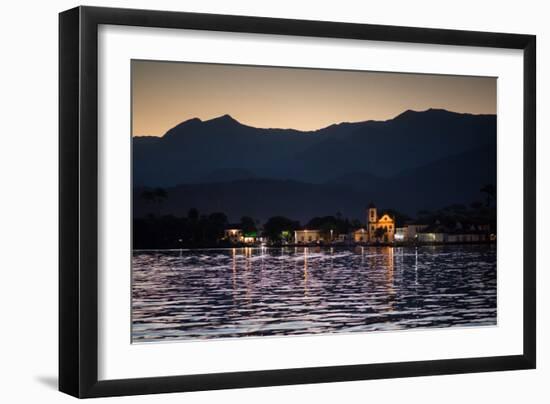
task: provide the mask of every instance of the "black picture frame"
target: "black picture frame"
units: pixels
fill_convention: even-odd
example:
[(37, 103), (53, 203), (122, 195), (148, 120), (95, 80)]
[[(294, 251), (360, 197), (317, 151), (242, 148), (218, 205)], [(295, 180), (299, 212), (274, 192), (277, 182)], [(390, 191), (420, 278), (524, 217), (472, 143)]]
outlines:
[[(535, 200), (536, 94), (536, 36), (528, 35), (419, 28), (271, 18), (109, 8), (77, 7), (59, 14), (59, 179), (60, 183), (59, 202), (59, 390), (79, 398), (283, 385), (495, 371), (535, 368), (536, 364), (536, 204)], [(524, 51), (523, 101), (524, 179), (523, 290), (523, 355), (489, 357), (271, 370), (100, 381), (98, 377), (98, 210), (98, 28), (100, 24), (284, 35), (413, 43), (519, 49)]]

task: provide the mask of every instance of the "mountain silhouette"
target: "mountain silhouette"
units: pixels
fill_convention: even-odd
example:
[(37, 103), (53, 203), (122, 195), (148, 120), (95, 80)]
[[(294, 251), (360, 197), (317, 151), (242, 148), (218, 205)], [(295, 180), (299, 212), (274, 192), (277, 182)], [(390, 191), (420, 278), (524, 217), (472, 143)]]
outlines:
[[(186, 184), (167, 188), (168, 198), (161, 204), (162, 214), (185, 216), (190, 208), (199, 208), (202, 213), (225, 212), (231, 221), (237, 222), (242, 216), (251, 216), (264, 222), (271, 216), (282, 215), (304, 223), (315, 216), (333, 215), (339, 211), (346, 217), (364, 222), (366, 202), (375, 201), (378, 206), (395, 209), (414, 217), (419, 210), (431, 210), (454, 204), (469, 204), (484, 198), (480, 190), (485, 184), (496, 183), (496, 148), (486, 148), (464, 152), (399, 174), (391, 178), (380, 178), (367, 173), (359, 172), (333, 179), (323, 184), (308, 183), (299, 181), (256, 178), (195, 184)], [(144, 216), (159, 207), (140, 197), (145, 189), (137, 186), (134, 190), (134, 213), (136, 217)]]
[[(278, 214), (305, 222), (315, 216), (329, 215), (339, 212), (348, 217), (363, 220), (365, 203), (372, 200), (380, 206), (396, 209), (413, 216), (421, 209), (436, 209), (453, 204), (469, 204), (483, 199), (480, 189), (487, 184), (496, 184), (496, 115), (463, 114), (437, 109), (423, 111), (408, 110), (389, 120), (334, 124), (316, 131), (300, 131), (292, 129), (268, 129), (246, 126), (227, 114), (207, 121), (195, 118), (182, 122), (171, 129), (162, 137), (134, 137), (133, 143), (134, 215), (138, 217), (160, 209), (163, 214), (185, 215), (190, 208), (198, 208), (202, 213), (225, 212), (234, 222), (247, 215), (261, 221)], [(150, 202), (140, 197), (144, 189), (166, 187), (168, 197), (160, 205), (151, 206)]]
[(246, 179), (248, 174), (252, 178), (266, 178), (280, 180), (290, 179), (305, 183), (324, 184), (336, 178), (361, 172), (380, 178), (391, 178), (408, 170), (421, 167), (451, 156), (496, 145), (496, 115), (463, 114), (437, 109), (431, 109), (424, 111), (406, 111), (392, 119), (384, 121), (370, 121), (336, 124), (314, 131), (302, 131), (291, 129), (266, 129), (247, 126), (227, 115), (205, 121), (195, 118), (182, 122), (166, 132), (163, 137), (133, 137), (133, 182), (135, 186), (169, 187), (181, 184), (195, 184)]

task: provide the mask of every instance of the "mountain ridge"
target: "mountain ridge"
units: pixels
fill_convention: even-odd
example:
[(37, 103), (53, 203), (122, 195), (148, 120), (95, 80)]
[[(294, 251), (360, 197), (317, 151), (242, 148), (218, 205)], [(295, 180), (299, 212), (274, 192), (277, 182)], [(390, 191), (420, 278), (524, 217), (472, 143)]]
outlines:
[(367, 171), (376, 176), (391, 177), (402, 171), (421, 166), (453, 154), (496, 144), (496, 116), (464, 114), (441, 110), (430, 109), (425, 111), (406, 111), (392, 120), (334, 124), (317, 131), (303, 132), (292, 129), (263, 129), (243, 125), (228, 114), (206, 121), (196, 118), (185, 121), (173, 127), (162, 138), (134, 137), (132, 144), (134, 186), (171, 186), (183, 183), (200, 183), (205, 177), (215, 181), (216, 172), (225, 180), (231, 179), (231, 171), (240, 179), (243, 172), (252, 172), (254, 176), (279, 179), (294, 178), (304, 182), (323, 183), (332, 178), (356, 171)]
[[(333, 214), (340, 212), (351, 219), (364, 219), (364, 208), (369, 201), (375, 201), (380, 208), (392, 208), (414, 217), (419, 210), (437, 209), (454, 204), (468, 205), (475, 201), (482, 201), (484, 197), (480, 191), (483, 186), (496, 181), (496, 149), (487, 147), (454, 155), (387, 179), (376, 177), (368, 173), (358, 172), (320, 184), (307, 183), (292, 179), (252, 178), (243, 173), (241, 179), (205, 182), (194, 184), (182, 184), (166, 188), (168, 197), (162, 204), (162, 214), (185, 216), (190, 208), (198, 208), (202, 213), (225, 212), (232, 221), (238, 221), (241, 216), (251, 216), (263, 222), (273, 215), (283, 215), (303, 222), (313, 217)], [(134, 215), (139, 218), (160, 206), (147, 204), (139, 195), (146, 188), (134, 187)]]
[(133, 135), (132, 138), (136, 138), (153, 137), (162, 138), (176, 129), (194, 124), (218, 122), (223, 121), (233, 122), (242, 126), (256, 129), (272, 131), (292, 131), (303, 134), (309, 134), (321, 132), (329, 128), (340, 127), (348, 125), (358, 125), (372, 123), (382, 123), (418, 114), (429, 113), (443, 113), (466, 116), (483, 117), (496, 117), (496, 114), (477, 114), (452, 111), (441, 108), (430, 108), (423, 110), (416, 110), (408, 109), (398, 114), (394, 117), (383, 120), (378, 120), (372, 119), (357, 121), (343, 121), (327, 125), (317, 129), (307, 130), (302, 130), (293, 128), (275, 127), (258, 127), (243, 123), (229, 114), (225, 114), (205, 120), (197, 117), (193, 117), (185, 120), (177, 124), (173, 127), (167, 130), (162, 136), (148, 135)]

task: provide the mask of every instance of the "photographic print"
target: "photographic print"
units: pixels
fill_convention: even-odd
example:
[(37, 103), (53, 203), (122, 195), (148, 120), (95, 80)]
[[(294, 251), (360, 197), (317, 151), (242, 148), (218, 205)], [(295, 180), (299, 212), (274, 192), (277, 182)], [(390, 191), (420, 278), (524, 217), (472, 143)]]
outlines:
[(497, 325), (496, 203), (497, 165), (496, 78), (446, 75), (131, 60), (132, 145), (132, 343), (251, 337), (266, 337), (491, 326)]

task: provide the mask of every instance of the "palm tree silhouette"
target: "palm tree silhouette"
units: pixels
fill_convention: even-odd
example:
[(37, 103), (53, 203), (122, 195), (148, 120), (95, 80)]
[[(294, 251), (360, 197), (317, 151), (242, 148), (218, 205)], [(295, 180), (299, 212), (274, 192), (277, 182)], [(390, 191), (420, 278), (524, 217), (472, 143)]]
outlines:
[(480, 192), (484, 193), (487, 195), (486, 204), (488, 206), (490, 206), (492, 202), (496, 200), (496, 189), (495, 185), (491, 184), (487, 184), (480, 189)]
[(385, 227), (379, 227), (375, 229), (374, 235), (378, 242), (387, 232), (387, 228)]
[(141, 193), (141, 197), (148, 203), (157, 205), (157, 213), (160, 217), (160, 206), (168, 196), (167, 191), (162, 188), (156, 188), (153, 190), (146, 190)]

